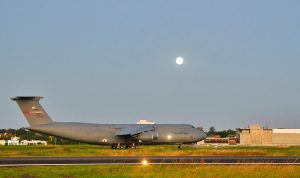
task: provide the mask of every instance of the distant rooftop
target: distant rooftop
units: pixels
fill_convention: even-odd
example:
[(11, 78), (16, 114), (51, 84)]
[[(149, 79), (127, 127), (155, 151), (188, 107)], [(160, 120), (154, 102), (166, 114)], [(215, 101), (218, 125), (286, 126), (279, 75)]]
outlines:
[(154, 122), (149, 122), (146, 120), (139, 120), (141, 121), (137, 122), (137, 124), (157, 124)]

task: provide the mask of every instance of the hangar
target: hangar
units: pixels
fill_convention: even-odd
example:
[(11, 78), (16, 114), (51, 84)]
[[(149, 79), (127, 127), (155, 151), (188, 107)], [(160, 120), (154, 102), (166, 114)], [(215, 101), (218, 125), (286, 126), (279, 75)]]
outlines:
[(271, 129), (265, 128), (261, 129), (259, 124), (250, 124), (249, 123), (248, 128), (238, 128), (236, 132), (237, 139), (240, 145), (262, 146), (299, 146), (300, 144), (300, 129)]

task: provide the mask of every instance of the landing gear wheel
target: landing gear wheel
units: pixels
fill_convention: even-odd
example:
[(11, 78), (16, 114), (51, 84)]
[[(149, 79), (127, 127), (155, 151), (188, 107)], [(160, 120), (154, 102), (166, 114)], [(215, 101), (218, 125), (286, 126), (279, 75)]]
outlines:
[(121, 149), (125, 148), (121, 145), (120, 148)]
[(111, 145), (111, 149), (114, 149), (116, 147), (112, 146)]
[(178, 149), (182, 149), (183, 147), (184, 146), (180, 145), (179, 144)]
[(128, 149), (130, 147), (127, 146), (124, 148)]

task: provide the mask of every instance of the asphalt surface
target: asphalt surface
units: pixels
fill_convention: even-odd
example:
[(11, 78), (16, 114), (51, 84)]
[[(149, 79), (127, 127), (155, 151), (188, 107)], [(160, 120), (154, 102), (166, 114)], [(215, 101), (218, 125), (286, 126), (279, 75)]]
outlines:
[(73, 165), (96, 164), (142, 164), (144, 160), (149, 164), (208, 164), (212, 163), (217, 164), (242, 164), (246, 163), (255, 164), (260, 163), (267, 164), (265, 163), (280, 164), (300, 164), (300, 157), (276, 156), (105, 156), (103, 157), (0, 157), (0, 166), (12, 166), (17, 165), (21, 166), (32, 165)]

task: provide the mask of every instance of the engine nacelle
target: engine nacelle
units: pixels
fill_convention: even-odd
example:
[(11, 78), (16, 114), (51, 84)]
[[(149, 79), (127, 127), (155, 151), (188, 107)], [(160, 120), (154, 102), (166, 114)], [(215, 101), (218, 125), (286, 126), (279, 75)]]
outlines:
[(158, 133), (156, 132), (145, 132), (147, 133), (143, 132), (145, 133), (138, 134), (133, 138), (136, 139), (143, 141), (150, 141), (157, 140), (158, 138)]

